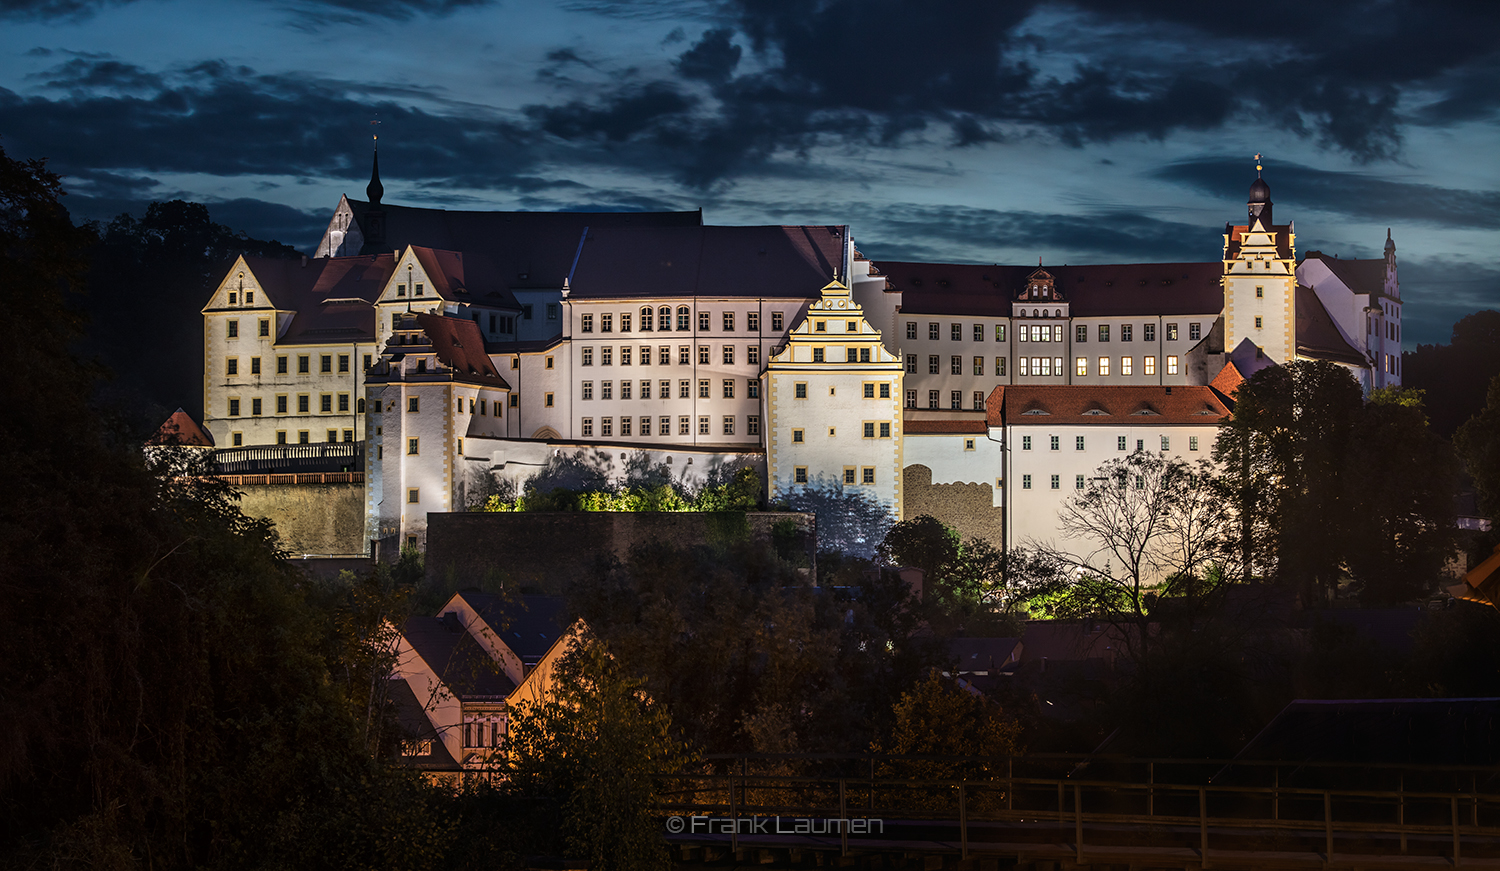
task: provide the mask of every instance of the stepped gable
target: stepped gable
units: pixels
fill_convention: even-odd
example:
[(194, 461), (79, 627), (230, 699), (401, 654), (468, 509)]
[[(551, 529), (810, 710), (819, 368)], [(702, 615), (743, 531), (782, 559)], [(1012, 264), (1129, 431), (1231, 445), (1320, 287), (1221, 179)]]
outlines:
[(1296, 322), (1296, 351), (1299, 356), (1363, 366), (1370, 365), (1370, 361), (1351, 346), (1341, 333), (1316, 293), (1312, 289), (1298, 285), (1295, 292)]
[[(1250, 232), (1248, 225), (1240, 225), (1226, 224), (1225, 232), (1228, 237), (1228, 241), (1225, 251), (1224, 259), (1237, 259), (1244, 242), (1244, 236)], [(1293, 228), (1289, 225), (1272, 225), (1269, 230), (1275, 237), (1276, 251), (1278, 258), (1287, 259), (1292, 258), (1291, 236)]]
[(214, 447), (214, 442), (211, 436), (196, 423), (182, 408), (178, 408), (146, 442), (147, 446), (160, 446), (173, 445), (203, 447)]
[[(1221, 262), (1046, 266), (1058, 294), (1069, 304), (1072, 317), (1216, 314), (1223, 309), (1222, 266)], [(1037, 266), (948, 264), (879, 261), (878, 265), (888, 278), (887, 291), (902, 293), (901, 314), (1011, 317), (1013, 301), (1018, 299), (1029, 278), (1039, 270)]]
[(842, 265), (847, 227), (836, 225), (719, 227), (591, 228), (580, 250), (570, 292), (571, 298), (718, 297), (795, 297), (816, 299)]
[[(466, 257), (483, 255), (493, 262), (496, 274), (511, 288), (559, 289), (573, 264), (584, 228), (694, 227), (703, 225), (701, 211), (667, 212), (577, 212), (469, 211), (399, 206), (382, 202), (378, 207), (383, 215), (385, 248), (395, 250), (413, 246), (464, 252)], [(363, 230), (370, 203), (347, 198), (356, 221)]]
[(1352, 292), (1359, 294), (1368, 294), (1374, 296), (1385, 296), (1385, 282), (1387, 263), (1386, 259), (1344, 259), (1326, 255), (1319, 251), (1310, 251), (1304, 258), (1303, 262), (1314, 259), (1319, 261)]
[(992, 427), (1010, 424), (1062, 425), (1066, 424), (1125, 425), (1148, 417), (1153, 423), (1205, 425), (1217, 423), (1228, 415), (1228, 408), (1211, 388), (1200, 386), (1173, 387), (1076, 385), (1070, 386), (1037, 386), (1014, 385), (993, 390), (987, 403), (987, 422)]

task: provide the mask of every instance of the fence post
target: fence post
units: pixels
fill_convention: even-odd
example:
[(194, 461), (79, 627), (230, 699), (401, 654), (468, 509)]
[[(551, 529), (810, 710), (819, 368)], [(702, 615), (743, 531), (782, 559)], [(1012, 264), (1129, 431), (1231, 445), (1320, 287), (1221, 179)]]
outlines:
[(1453, 863), (1455, 868), (1459, 865), (1461, 860), (1459, 822), (1458, 801), (1456, 796), (1451, 796), (1453, 852)]
[(1083, 821), (1081, 805), (1081, 785), (1075, 783), (1074, 787), (1075, 809), (1075, 848), (1077, 864), (1082, 865), (1084, 849), (1083, 842)]
[(1403, 855), (1407, 853), (1407, 833), (1405, 828), (1404, 799), (1404, 773), (1398, 776), (1398, 825), (1400, 828), (1400, 850)]
[(848, 834), (846, 790), (846, 780), (841, 778), (839, 782), (839, 797), (840, 807), (839, 811), (841, 838), (841, 855), (848, 856)]
[(961, 843), (961, 858), (968, 859), (968, 838), (966, 806), (966, 784), (961, 780), (958, 786), (959, 794), (959, 820)]
[(733, 762), (729, 764), (728, 775), (730, 817), (732, 826), (731, 831), (731, 851), (737, 851), (738, 820), (734, 780)]
[(1333, 836), (1332, 827), (1331, 794), (1330, 792), (1325, 791), (1324, 797), (1325, 815), (1325, 861), (1331, 863), (1333, 859)]
[(1148, 792), (1147, 813), (1148, 817), (1154, 815), (1154, 762), (1148, 762)]
[(1006, 802), (1006, 808), (1008, 811), (1013, 809), (1014, 778), (1014, 756), (1009, 756), (1007, 762), (1007, 779)]
[(1064, 819), (1065, 809), (1065, 786), (1060, 780), (1057, 784), (1057, 826), (1060, 827)]
[(1203, 868), (1208, 868), (1208, 838), (1206, 796), (1206, 787), (1199, 787), (1200, 822), (1200, 863)]
[(1273, 802), (1272, 806), (1273, 814), (1273, 821), (1279, 821), (1279, 765), (1273, 768)]

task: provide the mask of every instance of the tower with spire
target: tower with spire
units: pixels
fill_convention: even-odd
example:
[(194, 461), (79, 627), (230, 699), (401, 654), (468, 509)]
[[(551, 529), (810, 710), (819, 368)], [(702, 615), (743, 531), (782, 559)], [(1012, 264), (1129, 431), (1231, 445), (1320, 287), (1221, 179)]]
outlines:
[(1250, 186), (1247, 204), (1247, 221), (1245, 225), (1226, 224), (1224, 235), (1224, 312), (1226, 349), (1234, 349), (1247, 339), (1276, 363), (1287, 363), (1296, 357), (1296, 276), (1295, 229), (1293, 224), (1279, 225), (1274, 223), (1270, 185), (1263, 179), (1261, 155), (1257, 154), (1255, 167), (1257, 176)]
[(379, 175), (378, 156), (378, 135), (373, 139), (371, 178), (366, 190), (369, 203), (362, 220), (364, 239), (364, 244), (360, 253), (365, 254), (379, 253), (386, 250), (385, 216), (381, 202), (384, 191)]

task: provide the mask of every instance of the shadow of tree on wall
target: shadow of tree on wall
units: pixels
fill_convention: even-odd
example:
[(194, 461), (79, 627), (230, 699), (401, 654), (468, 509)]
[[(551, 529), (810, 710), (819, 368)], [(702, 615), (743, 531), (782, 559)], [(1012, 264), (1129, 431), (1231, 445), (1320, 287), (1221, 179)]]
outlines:
[(811, 513), (817, 517), (817, 529), (820, 551), (834, 551), (863, 559), (873, 559), (877, 548), (894, 521), (890, 504), (855, 490), (847, 490), (840, 484), (819, 476), (807, 486), (780, 493), (779, 506), (787, 510)]

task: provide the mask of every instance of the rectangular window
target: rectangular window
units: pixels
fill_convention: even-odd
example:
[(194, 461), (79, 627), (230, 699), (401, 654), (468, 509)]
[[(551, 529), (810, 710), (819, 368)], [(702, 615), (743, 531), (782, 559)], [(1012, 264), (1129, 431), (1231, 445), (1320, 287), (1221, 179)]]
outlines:
[(891, 426), (890, 422), (880, 422), (878, 427), (879, 437), (883, 439), (891, 437)]
[(261, 337), (269, 337), (270, 323), (269, 319), (260, 319), (258, 325), (258, 335)]
[(723, 435), (730, 436), (735, 435), (735, 417), (731, 415), (727, 415), (723, 417), (722, 425)]
[(710, 330), (711, 322), (711, 312), (703, 311), (698, 312), (698, 330), (701, 332), (706, 332)]
[(956, 391), (950, 391), (950, 410), (962, 410), (962, 392), (954, 390)]
[(1032, 477), (1029, 473), (1022, 476), (1022, 489), (1028, 490), (1032, 488)]
[(581, 399), (584, 400), (593, 400), (593, 381), (586, 381), (582, 382)]
[(546, 392), (544, 395), (544, 406), (548, 408), (554, 407), (554, 393), (550, 392)]
[(748, 312), (746, 316), (746, 329), (750, 332), (758, 332), (760, 329), (760, 316), (758, 312)]
[(628, 366), (632, 364), (632, 350), (629, 346), (624, 346), (619, 349), (620, 357), (620, 365), (624, 366)]
[(1018, 376), (1028, 376), (1030, 373), (1030, 358), (1026, 357), (1018, 357)]
[(226, 376), (238, 376), (238, 362), (237, 358), (226, 358)]
[(984, 410), (984, 395), (982, 391), (973, 391), (973, 410), (978, 411)]
[(794, 385), (794, 397), (797, 399), (806, 399), (808, 395), (807, 386), (806, 382), (796, 382)]
[(678, 417), (678, 434), (681, 436), (688, 436), (690, 433), (690, 420), (689, 416), (684, 415)]
[(917, 355), (913, 354), (907, 354), (905, 357), (905, 372), (915, 374), (917, 370)]
[(1005, 357), (995, 357), (995, 376), (1006, 376), (1007, 362)]
[(981, 376), (984, 374), (984, 357), (980, 356), (975, 356), (973, 359), (973, 374)]
[(862, 385), (864, 399), (865, 398), (875, 398), (875, 384), (871, 382), (867, 382)]
[(253, 375), (261, 375), (261, 358), (256, 357), (250, 359), (250, 373)]
[(1156, 356), (1145, 356), (1143, 359), (1143, 371), (1145, 375), (1150, 376), (1155, 374), (1156, 366)]
[(600, 431), (601, 437), (608, 438), (613, 436), (613, 417), (602, 417), (600, 423)]
[(419, 437), (412, 437), (407, 439), (407, 455), (419, 455)]
[(928, 366), (928, 370), (929, 374), (940, 374), (940, 357), (937, 355), (929, 355)]
[(408, 397), (407, 404), (407, 413), (418, 413), (420, 408), (419, 397), (414, 396)]
[(1189, 339), (1195, 341), (1201, 339), (1201, 323), (1189, 323)]
[(1049, 437), (1049, 446), (1051, 451), (1056, 451), (1060, 450), (1060, 436), (1054, 435)]
[(663, 415), (659, 419), (659, 425), (658, 434), (661, 436), (671, 436), (671, 417)]
[(688, 380), (680, 380), (678, 394), (679, 398), (686, 399), (691, 398), (691, 382)]
[(600, 396), (601, 400), (609, 401), (613, 399), (613, 381), (600, 381)]
[(857, 469), (854, 467), (844, 467), (843, 472), (843, 483), (847, 485), (855, 485), (857, 478)]
[(332, 366), (332, 355), (320, 355), (320, 373), (330, 373), (333, 371)]
[(726, 311), (722, 315), (722, 329), (726, 332), (733, 332), (735, 328), (735, 316), (733, 312)]
[(349, 369), (350, 359), (349, 355), (339, 355), (338, 360), (338, 373), (348, 373)]
[(600, 364), (604, 366), (609, 366), (613, 364), (613, 349), (609, 346), (600, 347)]
[(1052, 329), (1052, 341), (1061, 343), (1063, 340), (1063, 327), (1060, 325), (1054, 325)]
[(998, 342), (1002, 342), (1006, 341), (1006, 324), (997, 324), (995, 327), (995, 340)]
[(813, 348), (813, 363), (821, 363), (825, 362), (824, 348)]
[(581, 366), (593, 366), (593, 348), (589, 347), (583, 347), (581, 350)]
[(1176, 341), (1179, 337), (1178, 325), (1175, 323), (1166, 323), (1166, 341)]
[(747, 364), (755, 365), (759, 365), (759, 347), (755, 345), (747, 346), (746, 353)]
[(710, 363), (710, 349), (707, 345), (698, 347), (698, 363), (701, 365), (706, 365)]
[(338, 411), (342, 413), (346, 413), (350, 411), (349, 394), (345, 393), (340, 393), (338, 396)]
[(936, 323), (928, 323), (928, 339), (932, 341), (940, 340), (940, 326)]
[(772, 330), (777, 332), (784, 330), (784, 312), (772, 312)]
[(711, 398), (711, 383), (709, 379), (700, 379), (698, 385), (698, 398), (705, 399)]
[(1255, 296), (1257, 299), (1264, 298), (1264, 290), (1263, 286), (1255, 286)]
[(873, 485), (875, 482), (875, 471), (874, 467), (862, 467), (861, 472), (861, 483), (867, 485)]
[(1085, 489), (1085, 477), (1082, 473), (1075, 476), (1075, 490), (1081, 490)]
[(628, 400), (632, 399), (633, 386), (633, 382), (628, 380), (621, 380), (619, 395), (621, 400)]
[(288, 409), (287, 396), (285, 395), (277, 395), (275, 405), (277, 414), (286, 414)]
[(609, 313), (600, 314), (600, 329), (601, 333), (609, 333), (613, 332), (613, 315)]
[(1022, 437), (1022, 451), (1028, 451), (1032, 449), (1032, 437), (1028, 435)]
[(876, 426), (875, 422), (865, 422), (863, 425), (863, 438), (867, 438), (871, 439), (875, 438)]
[(1160, 438), (1161, 451), (1165, 452), (1170, 450), (1170, 437), (1163, 434)]
[(962, 368), (963, 358), (958, 355), (952, 355), (950, 361), (950, 374), (957, 375), (962, 374)]
[(917, 337), (917, 322), (906, 322), (906, 338), (909, 340), (915, 340)]
[(794, 483), (805, 484), (808, 482), (807, 468), (804, 466), (794, 467)]
[(228, 416), (233, 417), (238, 417), (240, 414), (240, 399), (236, 398), (230, 398), (228, 401)]
[(1178, 365), (1179, 367), (1178, 357), (1174, 355), (1170, 355), (1166, 358), (1167, 374), (1172, 375), (1178, 374)]
[[(581, 314), (581, 327), (580, 331), (583, 333), (593, 333), (593, 314)], [(592, 423), (590, 420), (588, 424), (591, 430)]]
[(1075, 437), (1075, 450), (1080, 451), (1085, 450), (1085, 436), (1079, 435)]
[(1100, 342), (1110, 342), (1110, 325), (1099, 325), (1097, 328), (1097, 340)]
[(724, 365), (733, 365), (735, 360), (735, 350), (733, 345), (725, 345), (722, 349), (722, 357)]
[(229, 320), (227, 323), (227, 332), (226, 334), (228, 338), (237, 338), (239, 334), (238, 329), (238, 320)]
[(938, 390), (929, 390), (928, 395), (928, 409), (938, 409), (940, 393)]
[(276, 366), (276, 374), (288, 374), (288, 358), (285, 356), (278, 356)]
[(287, 435), (286, 431), (276, 431), (276, 444), (281, 445), (287, 444)]
[(262, 415), (263, 409), (263, 399), (258, 397), (251, 399), (251, 412), (253, 416), (258, 416)]
[(1256, 316), (1254, 319), (1254, 324), (1255, 328), (1260, 329), (1263, 327), (1263, 318), (1260, 316)]
[(671, 364), (671, 350), (670, 346), (659, 346), (658, 353), (658, 361), (659, 365), (666, 366)]
[(297, 398), (298, 412), (300, 414), (306, 414), (310, 412), (310, 396), (307, 394), (299, 394)]
[(1078, 376), (1087, 376), (1088, 373), (1087, 358), (1079, 356), (1075, 360), (1075, 374)]
[(1120, 374), (1123, 376), (1132, 376), (1133, 358), (1129, 357), (1122, 357), (1120, 360)]
[(1060, 475), (1056, 474), (1052, 474), (1050, 477), (1050, 488), (1054, 490), (1060, 489)]
[(1125, 342), (1130, 342), (1133, 340), (1132, 335), (1133, 329), (1132, 325), (1127, 324), (1120, 327), (1120, 341)]
[(299, 355), (298, 360), (298, 374), (310, 374), (310, 356), (306, 355)]
[(628, 416), (621, 416), (619, 428), (621, 437), (628, 437), (633, 435), (633, 419)]
[(305, 445), (310, 443), (310, 431), (302, 430), (298, 432), (298, 443)]
[(735, 396), (735, 379), (724, 379), (722, 383), (723, 391), (723, 398), (728, 399), (733, 399)]
[(1099, 376), (1110, 376), (1110, 357), (1099, 357), (1098, 362), (1097, 371)]
[(1077, 324), (1075, 327), (1075, 343), (1087, 343), (1087, 326), (1084, 324)]
[(960, 324), (955, 323), (950, 325), (950, 339), (953, 341), (962, 341), (962, 328)]
[(917, 408), (917, 391), (913, 389), (910, 389), (905, 391), (905, 407), (910, 408)]
[(586, 417), (582, 419), (581, 426), (581, 433), (583, 437), (593, 437), (593, 419)]
[[(554, 357), (548, 354), (545, 358), (544, 368), (550, 370), (554, 368)], [(649, 364), (649, 356), (643, 354), (643, 364)]]
[(1151, 342), (1156, 340), (1155, 339), (1156, 324), (1143, 324), (1143, 341)]
[(792, 439), (793, 443), (804, 443), (804, 429), (792, 429)]
[(698, 434), (707, 436), (711, 434), (710, 417), (706, 415), (699, 416), (698, 427)]
[(419, 488), (409, 488), (407, 494), (407, 502), (410, 504), (416, 504), (420, 502), (419, 493)]
[[(747, 434), (753, 436), (758, 436), (760, 433), (760, 419), (758, 415), (749, 415), (747, 418)], [(663, 418), (664, 422), (667, 419)]]
[(891, 398), (891, 385), (888, 383), (880, 383), (878, 387), (879, 398), (886, 399)]
[(338, 431), (333, 429), (326, 430), (326, 439), (328, 443), (336, 443), (338, 439)]
[(639, 393), (639, 397), (643, 400), (647, 400), (651, 398), (651, 385), (653, 383), (649, 380), (643, 380), (640, 382)]
[(982, 324), (974, 324), (972, 330), (974, 342), (980, 342), (984, 341), (984, 330)]
[(1188, 441), (1188, 446), (1190, 451), (1199, 451), (1199, 436), (1189, 436)]
[(1122, 451), (1127, 450), (1127, 440), (1125, 436), (1117, 436), (1117, 450)]
[(332, 413), (332, 394), (320, 394), (320, 413)]

